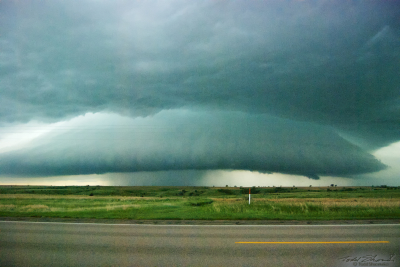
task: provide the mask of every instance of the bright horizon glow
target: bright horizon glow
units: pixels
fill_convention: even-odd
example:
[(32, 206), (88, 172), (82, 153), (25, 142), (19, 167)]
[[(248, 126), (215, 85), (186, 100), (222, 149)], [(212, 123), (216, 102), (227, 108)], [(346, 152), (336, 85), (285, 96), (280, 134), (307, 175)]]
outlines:
[(9, 151), (16, 150), (21, 148), (25, 145), (27, 145), (36, 139), (46, 134), (51, 132), (60, 127), (61, 127), (69, 121), (62, 121), (54, 123), (47, 124), (39, 122), (33, 120), (25, 124), (21, 124), (10, 126), (11, 127), (4, 126), (0, 128), (0, 153), (4, 153)]

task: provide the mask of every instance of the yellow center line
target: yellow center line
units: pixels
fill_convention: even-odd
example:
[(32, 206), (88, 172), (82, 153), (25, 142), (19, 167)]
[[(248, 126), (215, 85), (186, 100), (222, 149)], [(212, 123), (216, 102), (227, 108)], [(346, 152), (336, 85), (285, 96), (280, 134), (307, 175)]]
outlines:
[(360, 244), (365, 243), (369, 244), (384, 243), (389, 243), (389, 241), (323, 241), (319, 242), (236, 242), (234, 243), (241, 244)]

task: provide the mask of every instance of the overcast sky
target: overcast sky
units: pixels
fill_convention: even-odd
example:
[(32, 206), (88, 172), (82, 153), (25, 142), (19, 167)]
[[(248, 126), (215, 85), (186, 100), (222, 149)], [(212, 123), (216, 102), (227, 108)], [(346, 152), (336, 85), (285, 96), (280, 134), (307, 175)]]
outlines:
[(217, 1), (118, 1), (113, 0), (47, 1), (22, 1), (2, 0), (0, 4), (0, 184), (192, 185), (326, 185), (337, 183), (345, 185), (400, 184), (400, 74), (400, 2), (392, 0), (308, 1)]

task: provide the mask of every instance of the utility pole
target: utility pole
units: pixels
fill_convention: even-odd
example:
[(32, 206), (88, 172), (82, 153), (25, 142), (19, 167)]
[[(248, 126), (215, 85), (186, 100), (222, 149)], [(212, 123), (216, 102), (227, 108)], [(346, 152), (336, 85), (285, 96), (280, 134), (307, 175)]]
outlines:
[(251, 198), (251, 188), (249, 188), (249, 204), (250, 206)]

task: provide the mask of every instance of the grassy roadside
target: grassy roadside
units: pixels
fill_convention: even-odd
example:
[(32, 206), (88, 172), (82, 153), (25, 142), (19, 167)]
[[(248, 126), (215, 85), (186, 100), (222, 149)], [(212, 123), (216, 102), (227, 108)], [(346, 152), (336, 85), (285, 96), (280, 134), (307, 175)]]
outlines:
[(288, 188), (275, 189), (271, 188), (254, 188), (251, 205), (248, 204), (248, 195), (244, 193), (246, 189), (237, 188), (153, 187), (94, 187), (66, 187), (54, 188), (42, 187), (2, 187), (0, 189), (0, 217), (40, 217), (73, 218), (122, 219), (128, 219), (145, 220), (149, 219), (166, 220), (300, 220), (341, 220), (364, 219), (400, 219), (400, 190), (384, 188), (337, 188), (336, 191), (328, 188), (316, 188), (312, 190), (305, 188), (292, 189)]

